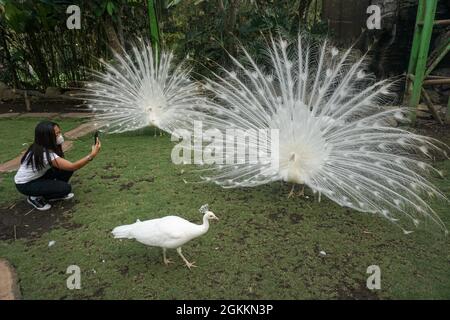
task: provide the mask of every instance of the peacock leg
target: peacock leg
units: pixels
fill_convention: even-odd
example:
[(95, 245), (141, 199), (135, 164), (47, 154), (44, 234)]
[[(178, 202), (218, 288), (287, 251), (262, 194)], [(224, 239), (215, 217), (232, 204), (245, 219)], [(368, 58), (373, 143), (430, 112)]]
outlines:
[(303, 183), (300, 192), (299, 190), (298, 196), (302, 196), (303, 198), (304, 194), (305, 186)]
[(192, 263), (190, 262), (183, 256), (181, 247), (180, 247), (176, 249), (178, 253), (185, 263), (188, 268), (191, 269), (191, 267), (198, 267), (196, 266), (194, 260)]
[(288, 199), (292, 197), (294, 194), (295, 184), (293, 184), (290, 192), (288, 195)]
[(164, 263), (166, 266), (170, 264), (171, 263), (173, 263), (171, 260), (166, 258), (166, 248), (163, 248), (163, 259)]

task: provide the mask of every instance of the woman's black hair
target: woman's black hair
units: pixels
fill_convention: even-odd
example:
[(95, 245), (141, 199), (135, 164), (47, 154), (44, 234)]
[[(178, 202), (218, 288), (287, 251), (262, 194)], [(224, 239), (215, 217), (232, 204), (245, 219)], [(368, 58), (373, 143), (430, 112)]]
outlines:
[(62, 158), (64, 155), (61, 146), (56, 144), (56, 136), (54, 130), (55, 126), (59, 126), (57, 123), (49, 121), (42, 121), (36, 126), (35, 131), (34, 143), (30, 146), (21, 159), (22, 164), (25, 160), (28, 165), (32, 165), (33, 170), (39, 171), (45, 167), (44, 160), (44, 153), (49, 163), (51, 165), (50, 151), (55, 153)]

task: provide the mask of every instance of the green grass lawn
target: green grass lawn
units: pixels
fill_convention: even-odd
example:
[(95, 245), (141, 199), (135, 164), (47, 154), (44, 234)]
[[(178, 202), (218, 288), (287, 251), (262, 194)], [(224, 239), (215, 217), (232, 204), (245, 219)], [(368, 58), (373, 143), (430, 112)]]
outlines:
[[(14, 158), (22, 151), (26, 149), (33, 141), (34, 137), (34, 130), (37, 123), (45, 119), (35, 118), (26, 118), (22, 117), (18, 118), (0, 118), (0, 131), (1, 135), (0, 140), (0, 164)], [(59, 124), (62, 128), (63, 132), (66, 132), (78, 126), (83, 121), (79, 119), (61, 119), (57, 118), (50, 120)]]
[[(357, 298), (361, 299), (450, 298), (450, 238), (432, 228), (423, 227), (406, 236), (400, 229), (382, 218), (345, 209), (324, 198), (319, 204), (313, 197), (286, 199), (290, 186), (279, 183), (248, 189), (224, 189), (212, 184), (185, 184), (183, 180), (196, 180), (197, 175), (171, 163), (170, 154), (173, 145), (168, 136), (153, 136), (153, 129), (140, 132), (102, 137), (102, 153), (90, 164), (75, 174), (72, 183), (76, 204), (69, 213), (70, 225), (57, 227), (37, 238), (0, 241), (0, 256), (8, 259), (17, 269), (23, 297), (29, 299), (295, 299)], [(110, 233), (115, 226), (172, 214), (176, 214), (200, 224), (202, 216), (197, 209), (206, 202), (221, 220), (212, 224), (208, 233), (184, 246), (183, 251), (188, 260), (195, 261), (199, 268), (187, 269), (174, 250), (169, 250), (168, 255), (175, 263), (167, 267), (162, 262), (162, 249), (146, 247), (134, 241), (113, 239)], [(16, 191), (11, 181), (13, 174), (4, 174), (0, 187), (0, 207), (10, 205), (14, 200), (23, 199)], [(81, 290), (70, 290), (66, 288), (67, 267), (74, 264), (82, 268)], [(378, 265), (381, 270), (381, 290), (370, 291), (366, 288), (367, 268), (371, 265)], [(90, 148), (91, 136), (75, 142), (74, 148), (66, 155), (71, 161), (87, 154)], [(448, 203), (434, 203), (434, 207), (450, 229), (450, 217)], [(450, 197), (450, 182), (448, 177), (434, 181)], [(450, 172), (450, 161), (435, 164), (441, 169)], [(53, 247), (47, 247), (50, 240), (57, 241)], [(45, 212), (31, 212), (36, 215), (45, 215)], [(319, 254), (323, 249), (325, 256)]]

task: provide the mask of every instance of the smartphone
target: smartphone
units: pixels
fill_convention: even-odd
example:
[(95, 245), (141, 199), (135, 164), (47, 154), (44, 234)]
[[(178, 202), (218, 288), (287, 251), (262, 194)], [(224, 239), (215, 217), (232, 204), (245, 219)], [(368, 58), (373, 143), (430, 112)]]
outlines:
[(94, 144), (98, 143), (97, 142), (98, 136), (99, 136), (99, 132), (97, 130), (94, 135)]

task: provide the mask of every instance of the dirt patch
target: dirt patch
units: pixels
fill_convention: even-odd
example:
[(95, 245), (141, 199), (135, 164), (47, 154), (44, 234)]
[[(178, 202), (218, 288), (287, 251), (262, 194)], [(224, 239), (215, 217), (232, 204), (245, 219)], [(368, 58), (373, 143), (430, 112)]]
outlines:
[(150, 182), (150, 183), (154, 182), (155, 178), (156, 177), (151, 176), (144, 178), (143, 178), (137, 181), (142, 182), (146, 181), (144, 182)]
[(76, 201), (72, 200), (66, 201), (53, 202), (51, 210), (45, 211), (39, 211), (35, 209), (24, 200), (8, 206), (0, 205), (0, 240), (29, 239), (39, 238), (44, 233), (56, 227), (62, 227), (68, 229), (75, 229), (81, 226), (70, 221)]
[(287, 213), (287, 209), (285, 208), (280, 208), (278, 211), (273, 213), (269, 214), (269, 218), (273, 221), (278, 221), (282, 219)]
[(413, 132), (419, 134), (433, 137), (449, 145), (450, 145), (450, 124), (442, 125), (438, 124), (434, 121), (419, 120), (418, 118), (416, 127), (412, 129)]
[(108, 170), (115, 168), (113, 167), (115, 166), (111, 163), (106, 164), (103, 168), (103, 169)]
[(120, 187), (119, 191), (128, 190), (129, 190), (134, 186), (134, 182), (129, 182), (125, 184), (121, 184)]
[(289, 216), (289, 218), (292, 224), (297, 224), (301, 221), (303, 220), (303, 216), (301, 214), (295, 213), (291, 213)]
[(119, 268), (119, 272), (120, 272), (122, 276), (127, 276), (129, 272), (129, 267), (127, 266), (122, 266)]
[(345, 286), (341, 288), (338, 288), (337, 293), (338, 293), (337, 298), (337, 299), (342, 300), (380, 300), (380, 298), (375, 292), (375, 291), (370, 290), (366, 287), (364, 285), (360, 284), (358, 287), (354, 288), (350, 288)]
[(115, 181), (116, 180), (122, 176), (120, 175), (103, 175), (102, 174), (101, 179), (107, 180), (111, 179)]

